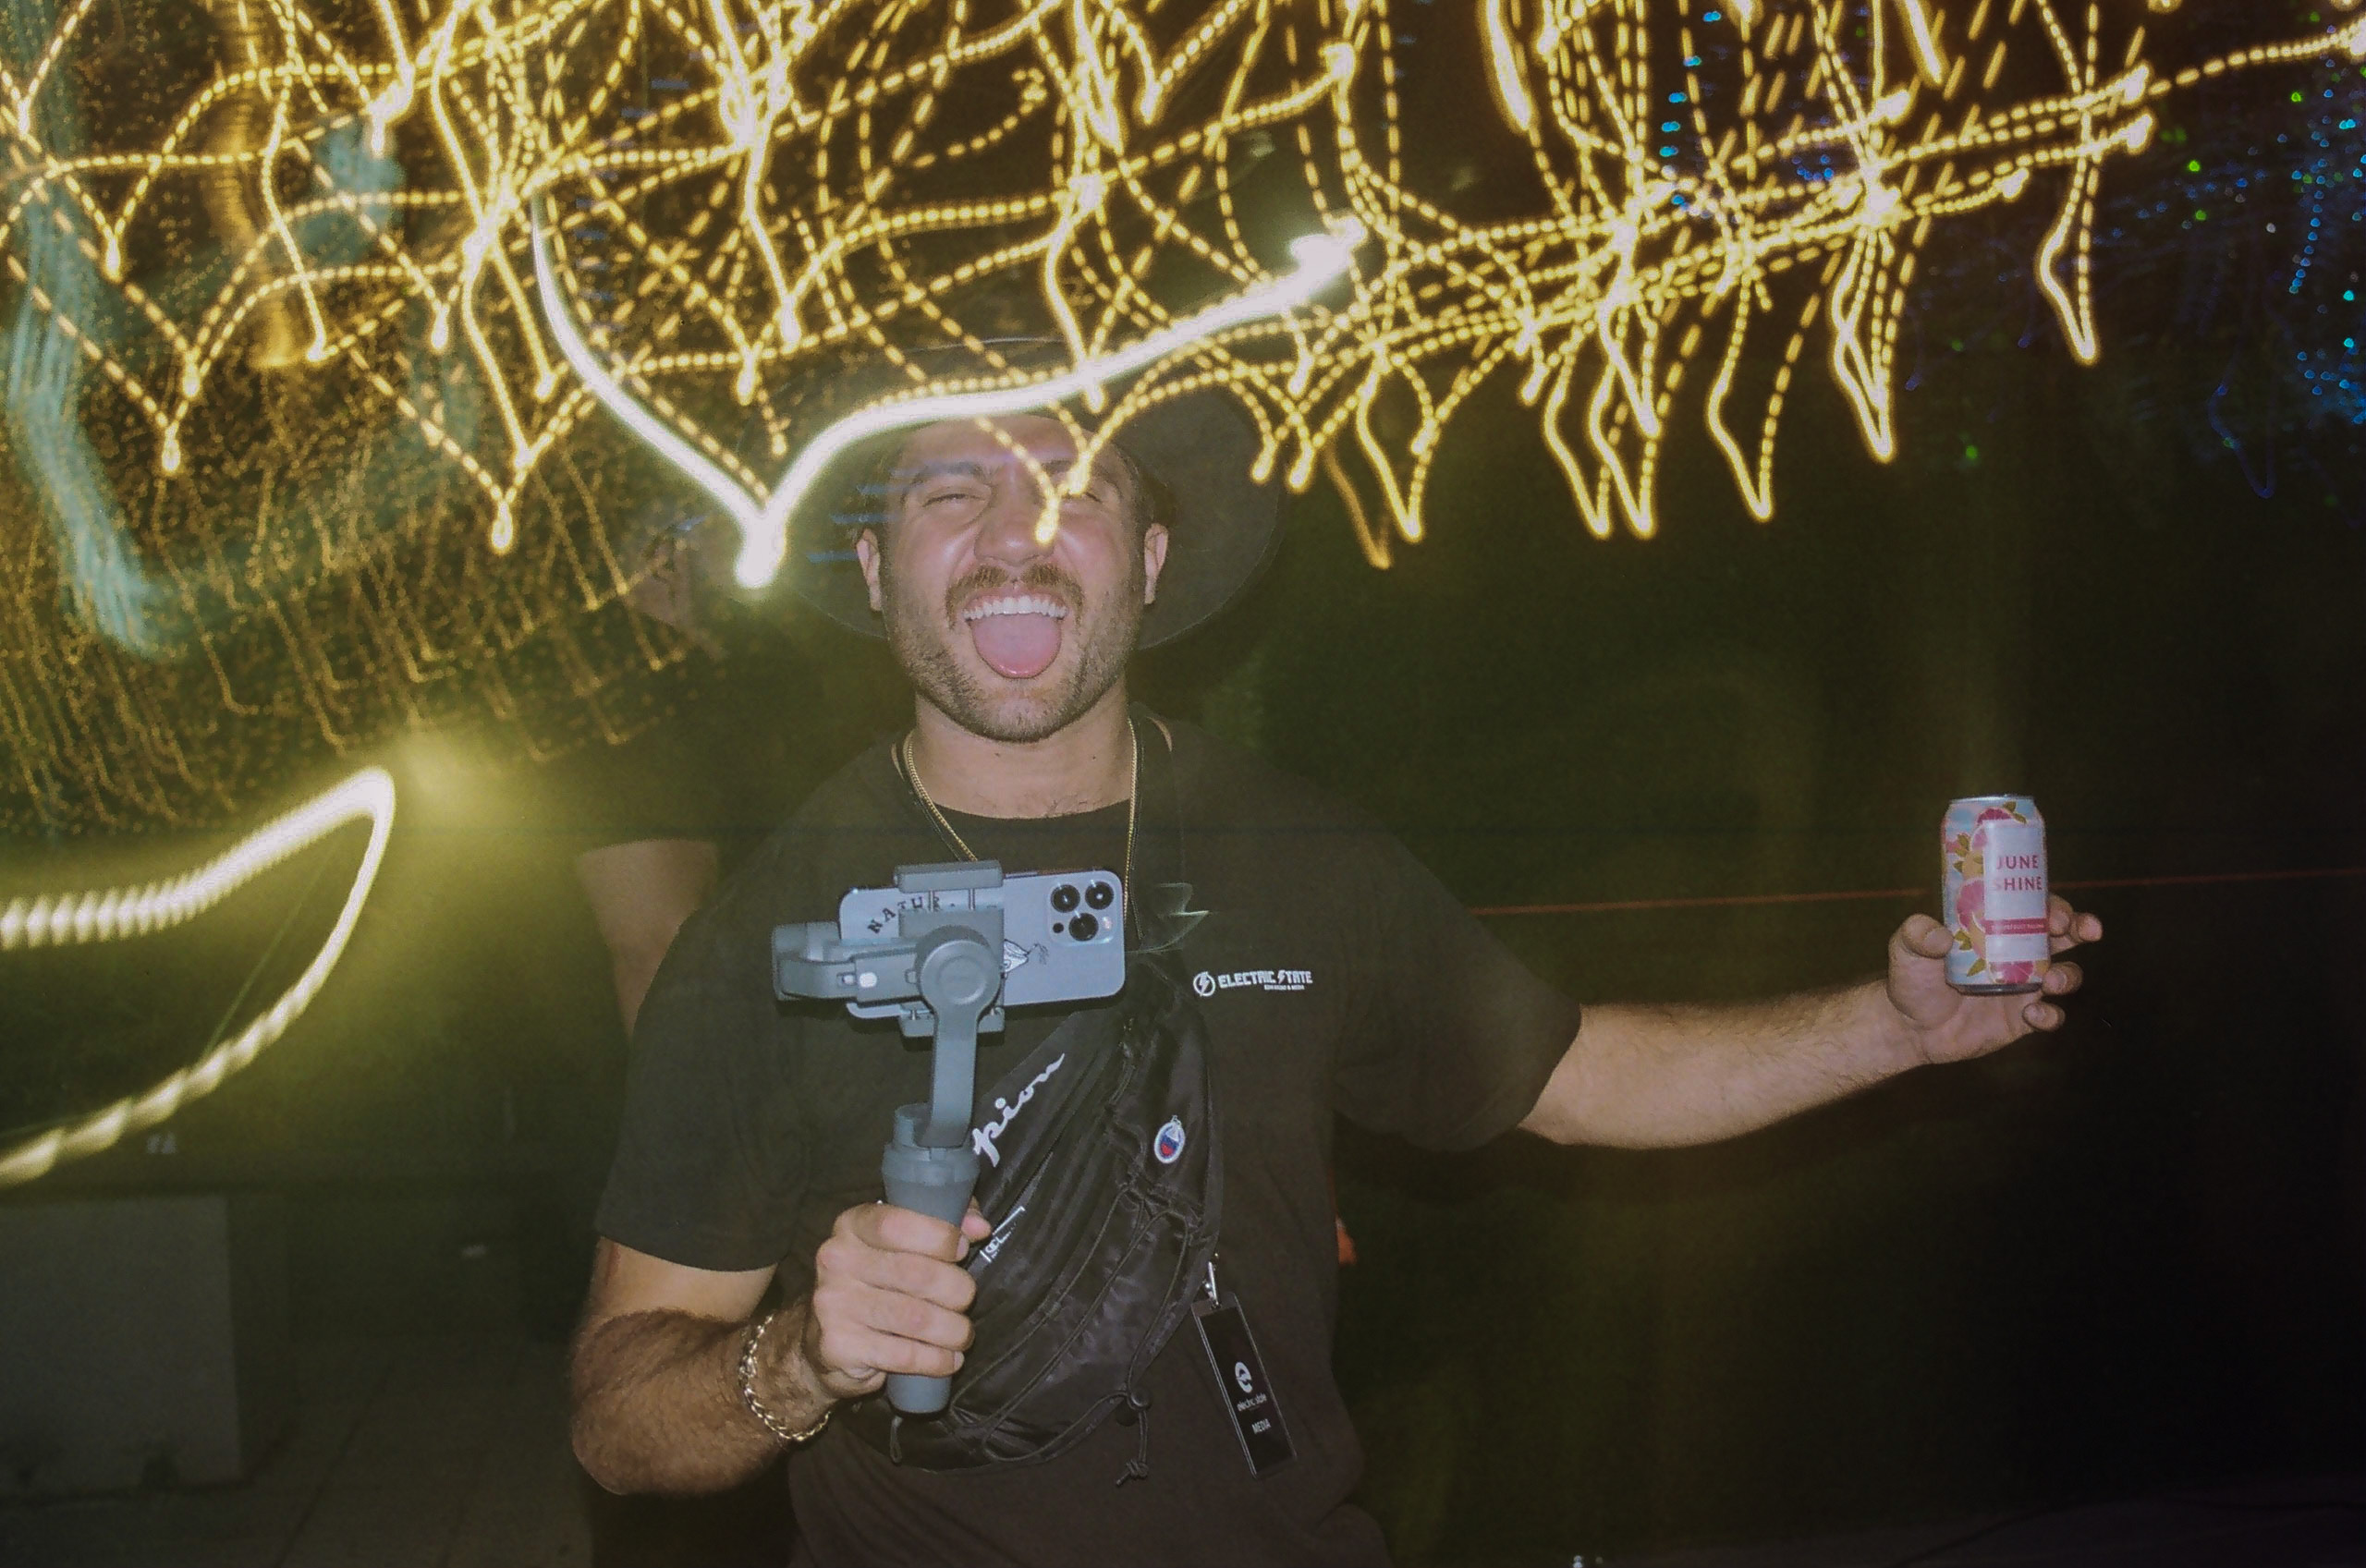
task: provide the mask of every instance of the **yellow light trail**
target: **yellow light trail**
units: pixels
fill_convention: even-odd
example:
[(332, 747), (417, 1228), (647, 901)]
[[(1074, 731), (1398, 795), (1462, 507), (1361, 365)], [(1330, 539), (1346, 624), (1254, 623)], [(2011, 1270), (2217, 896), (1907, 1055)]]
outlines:
[(1348, 273), (1361, 227), (1349, 223), (1339, 236), (1304, 236), (1290, 246), (1298, 265), (1293, 271), (1183, 320), (1119, 351), (1085, 359), (1067, 371), (1006, 387), (902, 397), (849, 414), (812, 435), (778, 482), (759, 497), (687, 444), (610, 376), (580, 336), (556, 278), (543, 229), (533, 229), (534, 261), (545, 317), (567, 359), (593, 395), (634, 432), (726, 508), (741, 531), (734, 572), (743, 587), (761, 588), (774, 577), (785, 553), (788, 517), (830, 462), (854, 445), (886, 432), (955, 419), (989, 419), (1089, 396), (1108, 380), (1125, 376), (1239, 324), (1286, 313)]
[[(52, 331), (45, 354), (90, 371), (75, 418), (103, 435), (116, 538), (7, 555), (0, 605), (66, 602), (64, 620), (11, 622), (19, 662), (0, 665), (0, 740), (30, 795), (62, 773), (119, 820), (239, 791), (213, 773), (198, 714), (276, 714), (332, 749), (372, 740), (460, 687), (505, 723), (534, 707), (521, 670), (554, 670), (606, 735), (605, 686), (680, 654), (612, 608), (629, 585), (608, 483), (617, 419), (740, 525), (739, 579), (762, 583), (781, 561), (781, 518), (832, 451), (880, 423), (1073, 399), (1123, 422), (1165, 397), (1222, 387), (1261, 432), (1256, 471), (1338, 488), (1372, 561), (1429, 528), (1433, 468), (1457, 416), (1490, 380), (1518, 389), (1590, 533), (1658, 532), (1657, 478), (1677, 441), (1724, 462), (1753, 517), (1774, 516), (1782, 418), (1803, 371), (1832, 377), (1876, 458), (1896, 451), (1896, 338), (1923, 250), (1951, 227), (2038, 201), (2036, 281), (2079, 358), (2101, 353), (2089, 241), (2108, 166), (2145, 147), (2164, 96), (2205, 80), (2366, 49), (2357, 0), (2328, 24), (2211, 60), (2154, 59), (2157, 0), (1453, 0), (1422, 20), (1474, 32), (1443, 100), (1493, 109), (1518, 154), (1487, 174), (1488, 216), (1408, 170), (1398, 0), (206, 0), (189, 14), (215, 34), (201, 60), (116, 49), (88, 0), (29, 0), (50, 31), (0, 55), (0, 125), (9, 164), (0, 233), (23, 318)], [(284, 642), (284, 658), (168, 676), (106, 605), (204, 602)], [(882, 359), (911, 373), (909, 398), (825, 432), (799, 412), (800, 387), (853, 361)], [(443, 478), (433, 503), (409, 502), (394, 544), (349, 525), (388, 485), (345, 475), (400, 438)], [(325, 540), (301, 591), (257, 587), (254, 566), (307, 528)], [(39, 238), (66, 241), (102, 282), (74, 290), (28, 262)], [(993, 345), (1020, 334), (1064, 340), (1066, 365), (1021, 373)], [(64, 109), (78, 80), (113, 81), (104, 138)], [(943, 343), (974, 349), (975, 374), (933, 380), (910, 355)], [(1322, 282), (1288, 238), (1356, 237)], [(67, 714), (43, 687), (62, 668), (94, 672)], [(169, 557), (133, 590), (107, 576)], [(301, 521), (269, 514), (301, 481)]]
[(220, 857), (182, 876), (150, 885), (14, 899), (0, 915), (0, 950), (112, 941), (164, 930), (197, 918), (264, 871), (351, 822), (370, 821), (370, 838), (335, 923), (311, 962), (272, 1005), (188, 1067), (173, 1073), (149, 1089), (0, 1151), (0, 1189), (30, 1182), (67, 1161), (99, 1153), (128, 1134), (155, 1125), (195, 1099), (210, 1093), (282, 1037), (318, 993), (346, 949), (373, 884), (392, 826), (396, 797), (392, 778), (383, 768), (364, 769), (312, 800), (257, 830)]

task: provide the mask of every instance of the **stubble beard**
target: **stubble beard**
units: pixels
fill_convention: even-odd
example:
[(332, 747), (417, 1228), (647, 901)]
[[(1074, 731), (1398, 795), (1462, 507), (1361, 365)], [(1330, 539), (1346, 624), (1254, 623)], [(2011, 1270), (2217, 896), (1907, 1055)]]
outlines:
[[(1039, 565), (1021, 574), (971, 573), (954, 583), (935, 614), (907, 606), (896, 587), (889, 553), (880, 562), (886, 633), (893, 654), (920, 696), (970, 734), (999, 744), (1022, 745), (1043, 741), (1080, 719), (1117, 683), (1135, 649), (1147, 608), (1141, 600), (1146, 578), (1138, 555), (1122, 589), (1102, 606), (1089, 606), (1077, 581), (1051, 565)], [(982, 589), (1006, 586), (1055, 595), (1071, 610), (1065, 636), (1079, 638), (1067, 675), (1047, 688), (997, 693), (975, 672), (963, 666), (952, 639), (970, 636), (960, 606)]]

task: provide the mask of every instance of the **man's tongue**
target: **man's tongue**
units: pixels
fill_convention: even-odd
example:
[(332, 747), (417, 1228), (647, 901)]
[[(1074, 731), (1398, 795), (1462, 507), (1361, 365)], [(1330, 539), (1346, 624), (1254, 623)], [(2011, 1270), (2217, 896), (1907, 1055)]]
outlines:
[(1055, 658), (1060, 649), (1061, 630), (1060, 621), (1042, 614), (987, 615), (970, 624), (974, 643), (982, 659), (1003, 676), (1018, 681), (1039, 675)]

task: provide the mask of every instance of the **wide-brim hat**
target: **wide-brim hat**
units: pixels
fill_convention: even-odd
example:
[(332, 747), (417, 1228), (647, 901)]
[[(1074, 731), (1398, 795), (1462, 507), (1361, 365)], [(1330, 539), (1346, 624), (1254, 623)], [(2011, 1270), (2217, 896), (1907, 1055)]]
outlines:
[[(1280, 487), (1250, 477), (1262, 445), (1255, 429), (1228, 392), (1203, 387), (1158, 402), (1126, 418), (1111, 442), (1164, 489), (1170, 542), (1154, 599), (1145, 614), (1138, 648), (1148, 649), (1182, 637), (1215, 616), (1252, 582), (1274, 553), (1279, 532)], [(784, 573), (800, 598), (839, 625), (867, 636), (884, 637), (883, 618), (872, 610), (854, 547), (859, 533), (880, 518), (880, 479), (916, 424), (852, 446), (825, 469), (790, 519)], [(884, 401), (910, 380), (888, 381), (875, 371), (851, 371), (841, 386), (808, 404), (849, 410)], [(1065, 408), (1089, 429), (1099, 421), (1073, 402)], [(951, 368), (950, 359), (936, 359), (928, 369)]]

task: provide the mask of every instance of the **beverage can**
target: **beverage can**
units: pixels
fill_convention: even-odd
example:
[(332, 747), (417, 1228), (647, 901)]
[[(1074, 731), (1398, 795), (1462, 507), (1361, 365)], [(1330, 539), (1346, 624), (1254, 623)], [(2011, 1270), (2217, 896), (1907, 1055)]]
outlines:
[(2034, 801), (2023, 796), (2001, 795), (1957, 799), (1949, 805), (1942, 824), (1942, 906), (1953, 941), (1945, 961), (1949, 983), (1960, 991), (1977, 994), (2035, 992), (2052, 966), (2048, 918), (2048, 878), (2043, 820)]

